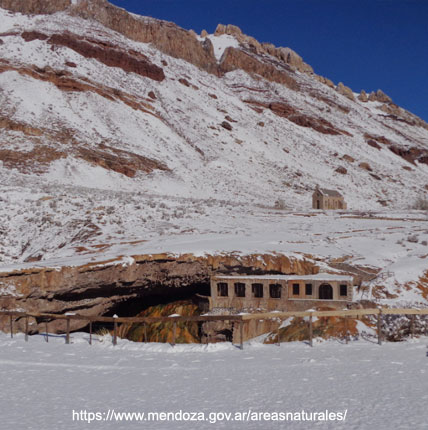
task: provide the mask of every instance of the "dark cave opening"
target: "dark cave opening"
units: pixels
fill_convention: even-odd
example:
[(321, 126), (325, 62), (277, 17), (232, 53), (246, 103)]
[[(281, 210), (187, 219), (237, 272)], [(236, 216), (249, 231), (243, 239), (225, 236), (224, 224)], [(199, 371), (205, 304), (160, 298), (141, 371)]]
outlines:
[(208, 296), (210, 293), (210, 287), (209, 283), (197, 283), (175, 288), (174, 287), (156, 286), (151, 293), (136, 294), (136, 296), (131, 298), (125, 298), (116, 302), (112, 308), (102, 316), (112, 316), (116, 314), (120, 317), (133, 317), (137, 315), (152, 306), (164, 305), (181, 300), (190, 300), (199, 302), (202, 301), (196, 294), (203, 296)]
[[(127, 294), (124, 293), (122, 286), (122, 294), (117, 294), (117, 290), (111, 288), (107, 288), (111, 295), (118, 296), (118, 298), (110, 309), (101, 316), (110, 317), (116, 315), (119, 317), (134, 317), (152, 307), (172, 304), (181, 301), (185, 301), (195, 304), (200, 309), (201, 313), (208, 311), (208, 299), (203, 297), (209, 296), (210, 292), (210, 286), (209, 282), (197, 282), (178, 287), (165, 286), (161, 284), (152, 286), (148, 290), (147, 288), (139, 290), (134, 288), (126, 288)], [(99, 332), (104, 329), (113, 330), (113, 323), (93, 322), (92, 327), (93, 333)], [(89, 332), (89, 324), (79, 331)], [(106, 297), (106, 291), (103, 287), (103, 297)]]

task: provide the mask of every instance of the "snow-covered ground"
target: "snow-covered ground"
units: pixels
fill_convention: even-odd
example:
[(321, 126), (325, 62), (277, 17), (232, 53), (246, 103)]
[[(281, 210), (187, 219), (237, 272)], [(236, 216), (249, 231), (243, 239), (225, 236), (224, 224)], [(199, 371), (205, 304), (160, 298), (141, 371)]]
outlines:
[[(41, 336), (32, 336), (26, 344), (21, 334), (12, 340), (5, 334), (0, 334), (0, 398), (1, 428), (21, 430), (32, 429), (56, 430), (89, 429), (208, 429), (213, 428), (236, 429), (314, 428), (331, 429), (424, 430), (428, 421), (428, 362), (427, 337), (399, 343), (384, 343), (381, 347), (369, 339), (354, 341), (347, 345), (337, 341), (317, 342), (313, 348), (304, 343), (286, 343), (279, 345), (264, 345), (256, 341), (245, 344), (243, 351), (230, 344), (194, 345), (139, 344), (121, 340), (115, 348), (106, 336), (89, 347), (87, 334), (73, 333), (71, 345), (64, 345), (64, 338), (51, 336), (47, 344)], [(215, 424), (208, 421), (142, 422), (93, 421), (90, 425), (86, 422), (73, 420), (71, 411), (101, 412), (107, 414), (109, 409), (118, 412), (204, 412), (208, 418), (210, 413), (265, 412), (343, 412), (347, 410), (345, 421), (320, 422), (219, 421)]]
[[(101, 192), (81, 188), (79, 195), (68, 195), (66, 190), (44, 187), (42, 192), (28, 191), (24, 195), (11, 189), (1, 197), (8, 203), (0, 208), (0, 213), (5, 221), (3, 239), (0, 243), (0, 273), (25, 268), (75, 266), (89, 263), (128, 264), (135, 255), (166, 253), (177, 255), (189, 253), (199, 256), (225, 254), (245, 255), (254, 254), (283, 254), (292, 258), (312, 260), (324, 271), (333, 270), (331, 263), (340, 262), (378, 273), (378, 277), (368, 286), (384, 285), (389, 293), (397, 295), (387, 299), (382, 295), (384, 304), (408, 307), (427, 302), (418, 288), (402, 288), (406, 284), (413, 286), (428, 272), (428, 228), (427, 215), (420, 211), (377, 211), (355, 212), (316, 211), (294, 212), (257, 205), (253, 207), (229, 201), (165, 198), (157, 195)], [(356, 299), (376, 300), (368, 287)], [(26, 257), (40, 255), (43, 260), (25, 263)], [(0, 293), (9, 287), (0, 285)]]
[[(428, 166), (422, 163), (411, 164), (389, 150), (385, 144), (380, 150), (368, 145), (364, 133), (383, 137), (404, 148), (414, 145), (425, 149), (428, 144), (428, 132), (425, 128), (395, 121), (385, 116), (380, 103), (352, 101), (310, 76), (298, 72), (290, 74), (300, 86), (299, 92), (282, 85), (253, 77), (240, 70), (229, 72), (220, 79), (182, 60), (167, 56), (148, 44), (135, 42), (92, 21), (84, 20), (61, 13), (55, 15), (31, 17), (10, 13), (0, 9), (0, 30), (3, 42), (0, 46), (0, 60), (14, 67), (0, 74), (1, 117), (41, 130), (43, 138), (8, 129), (0, 130), (0, 136), (8, 149), (26, 153), (42, 144), (66, 155), (50, 163), (39, 175), (31, 164), (27, 169), (6, 169), (0, 165), (0, 186), (21, 185), (23, 191), (44, 184), (86, 186), (102, 190), (139, 192), (146, 191), (177, 198), (207, 198), (230, 200), (250, 204), (272, 204), (278, 199), (283, 199), (287, 206), (299, 210), (305, 208), (315, 185), (338, 189), (343, 192), (351, 209), (379, 209), (384, 204), (394, 208), (408, 208), (416, 198), (426, 195), (424, 186), (428, 181)], [(154, 63), (163, 67), (166, 78), (160, 82), (104, 64), (92, 58), (86, 58), (68, 47), (56, 47), (54, 51), (49, 44), (39, 40), (24, 42), (19, 33), (34, 30), (49, 34), (67, 31), (104, 42), (112, 43), (124, 52), (133, 50), (147, 56)], [(149, 174), (138, 172), (132, 179), (79, 158), (74, 152), (77, 143), (84, 149), (98, 149), (100, 144), (160, 161), (169, 167), (170, 172), (154, 171)], [(32, 66), (64, 71), (80, 82), (88, 82), (121, 91), (149, 106), (156, 115), (137, 110), (118, 99), (107, 98), (90, 91), (63, 91), (50, 82), (37, 79), (19, 71)], [(348, 134), (328, 135), (277, 116), (268, 107), (257, 113), (249, 101), (256, 101), (268, 105), (273, 102), (287, 103), (303, 115), (328, 121)], [(219, 56), (227, 46), (239, 46), (233, 36), (209, 36)], [(220, 125), (227, 117), (233, 130), (226, 130)], [(156, 94), (156, 100), (146, 98), (150, 90)], [(346, 167), (347, 174), (337, 173), (337, 167)], [(186, 86), (179, 82), (185, 77), (192, 85)], [(61, 137), (64, 129), (72, 139)], [(77, 67), (67, 66), (72, 61)]]

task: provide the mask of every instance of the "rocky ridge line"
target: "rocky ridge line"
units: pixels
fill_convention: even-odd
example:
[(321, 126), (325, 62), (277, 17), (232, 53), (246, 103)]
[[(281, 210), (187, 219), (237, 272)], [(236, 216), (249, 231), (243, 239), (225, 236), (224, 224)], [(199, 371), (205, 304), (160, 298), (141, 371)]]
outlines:
[[(200, 41), (194, 31), (188, 31), (170, 22), (135, 15), (113, 5), (106, 0), (0, 0), (0, 7), (12, 11), (27, 14), (51, 14), (65, 10), (69, 15), (94, 20), (134, 41), (152, 44), (161, 51), (176, 58), (182, 59), (208, 72), (219, 76), (232, 70), (241, 69), (249, 73), (256, 73), (268, 80), (283, 84), (294, 90), (300, 89), (292, 76), (292, 72), (296, 71), (307, 74), (353, 101), (355, 97), (352, 89), (340, 82), (336, 85), (328, 78), (315, 74), (312, 67), (308, 64), (292, 49), (285, 47), (276, 47), (270, 43), (260, 43), (255, 38), (245, 35), (238, 26), (218, 24), (214, 35), (219, 36), (225, 34), (234, 36), (248, 52), (244, 52), (240, 49), (228, 48), (220, 65), (216, 59), (211, 41), (205, 37), (209, 34), (204, 30), (200, 36), (206, 40)], [(380, 90), (368, 94), (363, 89), (357, 99), (362, 102), (375, 101), (382, 103), (379, 109), (387, 113), (391, 118), (428, 129), (428, 124), (418, 117), (394, 104), (389, 96)], [(266, 57), (270, 57), (283, 66), (284, 70), (276, 64), (269, 61)]]

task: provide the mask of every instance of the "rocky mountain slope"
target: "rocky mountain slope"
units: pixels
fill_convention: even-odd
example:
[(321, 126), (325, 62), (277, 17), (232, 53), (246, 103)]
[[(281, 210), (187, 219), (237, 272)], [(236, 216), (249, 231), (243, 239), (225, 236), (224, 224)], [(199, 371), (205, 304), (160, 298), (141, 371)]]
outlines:
[[(383, 91), (355, 93), (349, 88), (319, 75), (293, 50), (259, 42), (232, 25), (219, 25), (213, 34), (188, 32), (172, 23), (131, 14), (102, 0), (0, 0), (0, 217), (0, 272), (41, 265), (53, 267), (116, 259), (122, 264), (121, 256), (155, 252), (196, 253), (279, 253), (326, 262), (344, 257), (349, 264), (364, 260), (364, 265), (390, 273), (389, 267), (410, 253), (417, 263), (427, 253), (423, 214), (402, 214), (419, 198), (426, 198), (428, 191), (428, 124), (395, 104)], [(387, 227), (347, 219), (320, 215), (301, 223), (287, 211), (308, 211), (315, 185), (342, 191), (356, 220), (367, 216), (367, 211), (384, 211), (374, 219), (393, 218)], [(368, 240), (375, 231), (377, 240), (385, 240), (398, 221), (400, 236), (394, 236), (394, 252), (384, 258), (366, 259), (364, 249), (342, 235)], [(312, 247), (315, 233), (328, 246)], [(344, 224), (343, 230), (330, 231), (329, 223)], [(290, 234), (289, 227), (298, 228), (303, 240)], [(424, 272), (419, 266), (412, 280), (417, 282)], [(5, 292), (13, 288), (4, 280)], [(406, 241), (416, 234), (417, 242)]]

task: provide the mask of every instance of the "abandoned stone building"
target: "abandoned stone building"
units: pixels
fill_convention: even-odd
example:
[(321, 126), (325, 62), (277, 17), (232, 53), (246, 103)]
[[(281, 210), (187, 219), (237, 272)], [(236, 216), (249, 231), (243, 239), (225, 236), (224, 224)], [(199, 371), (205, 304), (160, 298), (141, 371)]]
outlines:
[(275, 310), (284, 311), (302, 311), (324, 305), (343, 310), (353, 299), (353, 277), (321, 273), (312, 275), (288, 275), (234, 276), (216, 276), (211, 278), (211, 295), (209, 299), (210, 310), (217, 309), (254, 311), (252, 310), (271, 311)]
[(335, 190), (331, 190), (317, 187), (314, 192), (312, 198), (312, 205), (313, 209), (347, 209), (347, 205), (343, 196), (339, 192)]

